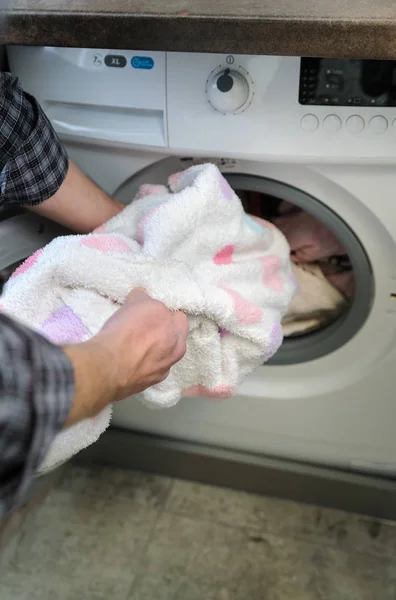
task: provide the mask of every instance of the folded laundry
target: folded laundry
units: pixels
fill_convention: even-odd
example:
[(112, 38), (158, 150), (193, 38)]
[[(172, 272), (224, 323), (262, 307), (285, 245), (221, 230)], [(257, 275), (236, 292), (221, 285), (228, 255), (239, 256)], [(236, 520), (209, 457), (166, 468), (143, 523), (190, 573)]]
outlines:
[[(184, 310), (188, 316), (190, 328), (186, 354), (164, 382), (145, 391), (141, 399), (151, 407), (169, 407), (178, 402), (182, 395), (202, 395), (219, 398), (232, 396), (245, 377), (274, 354), (282, 342), (281, 322), (296, 288), (295, 279), (291, 271), (290, 250), (285, 237), (269, 222), (258, 222), (246, 215), (239, 199), (214, 165), (207, 164), (193, 167), (169, 179), (170, 190), (162, 186), (144, 186), (137, 198), (117, 216), (91, 234), (59, 237), (29, 258), (13, 275), (6, 285), (1, 300), (4, 310), (20, 321), (33, 327), (57, 344), (83, 341), (96, 334), (134, 287), (141, 286), (153, 297), (163, 302), (172, 310)], [(41, 469), (48, 470), (95, 441), (108, 425), (111, 414), (110, 407), (94, 419), (84, 421), (57, 437)]]
[(292, 336), (298, 334), (307, 333), (333, 321), (348, 305), (348, 303), (344, 296), (333, 286), (323, 274), (321, 269), (317, 265), (299, 264), (301, 265), (294, 264), (292, 269), (297, 281), (298, 290), (291, 302), (287, 313), (282, 321), (283, 332), (284, 336)]

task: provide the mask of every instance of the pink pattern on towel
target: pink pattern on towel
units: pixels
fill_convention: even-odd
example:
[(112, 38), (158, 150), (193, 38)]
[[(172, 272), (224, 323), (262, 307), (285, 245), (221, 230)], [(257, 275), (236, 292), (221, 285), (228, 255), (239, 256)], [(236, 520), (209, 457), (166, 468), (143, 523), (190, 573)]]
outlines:
[(128, 244), (115, 235), (102, 235), (98, 236), (94, 235), (88, 235), (81, 243), (82, 246), (87, 246), (87, 248), (93, 248), (102, 252), (132, 252)]
[(23, 274), (27, 271), (35, 264), (42, 253), (44, 249), (40, 249), (37, 251), (26, 260), (15, 270), (11, 276), (12, 278)]
[(235, 245), (231, 244), (224, 247), (218, 252), (217, 253), (214, 258), (214, 263), (218, 265), (221, 265), (230, 264), (234, 261), (232, 256), (235, 249)]
[(229, 386), (222, 384), (211, 390), (202, 385), (198, 384), (199, 385), (194, 385), (182, 391), (182, 395), (186, 397), (194, 397), (201, 396), (212, 399), (226, 399), (232, 397), (236, 393), (237, 389), (235, 386)]
[(99, 235), (101, 236), (89, 235), (80, 243), (84, 246), (104, 252), (131, 252), (131, 249), (127, 243), (123, 240), (114, 235)]
[(258, 259), (261, 263), (263, 267), (263, 284), (274, 291), (279, 292), (284, 292), (284, 283), (280, 271), (283, 265), (281, 259), (276, 255), (268, 255)]
[(183, 174), (183, 170), (182, 172), (178, 172), (170, 175), (168, 179), (168, 182), (170, 186), (173, 186), (178, 183), (181, 178)]
[(237, 319), (241, 324), (251, 324), (258, 323), (262, 318), (262, 311), (260, 307), (252, 303), (245, 299), (236, 291), (232, 289), (227, 288), (226, 286), (220, 285), (219, 287), (229, 294), (234, 302), (234, 306)]
[(81, 320), (74, 312), (70, 306), (65, 305), (58, 309), (46, 320), (42, 324), (38, 331), (44, 336), (54, 343), (57, 344), (77, 343), (83, 340), (89, 333), (89, 331)]

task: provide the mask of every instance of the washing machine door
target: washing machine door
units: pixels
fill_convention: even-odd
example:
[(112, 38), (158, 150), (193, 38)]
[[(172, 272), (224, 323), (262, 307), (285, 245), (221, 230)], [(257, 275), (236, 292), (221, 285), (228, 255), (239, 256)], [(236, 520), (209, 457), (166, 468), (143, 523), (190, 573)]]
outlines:
[[(175, 407), (166, 411), (150, 411), (135, 401), (126, 401), (115, 406), (113, 425), (164, 436), (238, 450), (348, 467), (369, 468), (374, 465), (373, 470), (396, 472), (396, 441), (391, 424), (396, 420), (396, 405), (393, 400), (396, 377), (393, 373), (396, 359), (396, 324), (390, 315), (396, 311), (390, 300), (396, 245), (384, 224), (364, 199), (364, 187), (357, 184), (365, 169), (355, 176), (355, 195), (342, 184), (342, 165), (337, 169), (316, 166), (275, 164), (211, 158), (211, 162), (216, 162), (235, 190), (248, 190), (290, 202), (312, 214), (337, 236), (349, 256), (355, 276), (355, 295), (347, 310), (326, 327), (295, 339), (286, 339), (274, 359), (250, 376), (232, 399), (220, 404), (204, 399), (184, 399)], [(164, 184), (171, 174), (203, 161), (203, 159), (170, 157), (156, 162), (127, 181), (115, 193), (123, 203), (130, 203), (142, 183)]]
[(18, 265), (36, 251), (52, 241), (57, 236), (71, 233), (66, 228), (34, 213), (21, 213), (11, 217), (3, 216), (0, 222), (0, 269), (5, 273), (6, 277), (11, 275)]

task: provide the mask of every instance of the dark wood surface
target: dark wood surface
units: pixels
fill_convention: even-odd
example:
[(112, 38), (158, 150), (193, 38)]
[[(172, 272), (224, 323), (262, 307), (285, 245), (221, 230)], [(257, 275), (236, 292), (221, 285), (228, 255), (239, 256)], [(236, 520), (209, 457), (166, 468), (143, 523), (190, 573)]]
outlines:
[(396, 58), (396, 2), (392, 0), (180, 0), (14, 0), (9, 15), (7, 41), (12, 44), (45, 45), (130, 49), (287, 55), (380, 58)]

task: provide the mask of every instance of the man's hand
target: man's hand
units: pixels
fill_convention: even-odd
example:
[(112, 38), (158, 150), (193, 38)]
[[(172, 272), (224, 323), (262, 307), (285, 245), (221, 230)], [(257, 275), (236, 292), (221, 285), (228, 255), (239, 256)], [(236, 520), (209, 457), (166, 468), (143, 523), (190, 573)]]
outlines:
[(187, 317), (181, 312), (172, 312), (162, 303), (151, 298), (142, 290), (136, 289), (131, 292), (123, 305), (105, 324), (101, 331), (93, 338), (87, 342), (66, 347), (65, 351), (73, 364), (75, 375), (76, 389), (73, 407), (67, 422), (69, 426), (84, 418), (97, 414), (108, 404), (144, 390), (162, 381), (168, 376), (170, 368), (184, 356), (189, 329)]
[(172, 312), (162, 303), (151, 298), (142, 289), (136, 289), (131, 292), (122, 308), (106, 323), (96, 338), (96, 342), (107, 348), (112, 353), (116, 370), (116, 378), (119, 388), (116, 399), (121, 399), (128, 395), (139, 392), (162, 381), (168, 376), (170, 368), (184, 356), (186, 349), (186, 341), (189, 330), (187, 317), (181, 312)]

